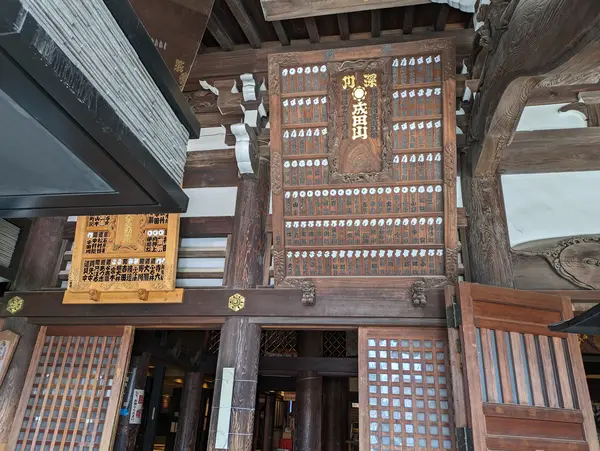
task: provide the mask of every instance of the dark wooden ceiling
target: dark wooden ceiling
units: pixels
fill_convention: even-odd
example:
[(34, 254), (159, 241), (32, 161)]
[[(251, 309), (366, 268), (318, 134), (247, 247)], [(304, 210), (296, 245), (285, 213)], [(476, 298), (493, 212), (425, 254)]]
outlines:
[(472, 21), (472, 14), (466, 13), (442, 4), (429, 4), (336, 14), (315, 17), (268, 22), (264, 18), (260, 0), (215, 0), (213, 10), (202, 43), (201, 51), (234, 50), (246, 45), (257, 48), (277, 41), (284, 46), (295, 40), (309, 40), (314, 43), (322, 40), (337, 39), (351, 39), (351, 35), (367, 33), (377, 37), (391, 30), (402, 30), (406, 34), (412, 33), (412, 29), (426, 27), (440, 32), (447, 28), (468, 28)]

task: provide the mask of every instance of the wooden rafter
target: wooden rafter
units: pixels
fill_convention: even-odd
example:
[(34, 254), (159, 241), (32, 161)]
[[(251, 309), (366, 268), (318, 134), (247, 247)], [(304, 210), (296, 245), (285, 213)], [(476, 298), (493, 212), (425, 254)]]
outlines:
[(371, 37), (376, 38), (380, 37), (381, 33), (381, 10), (372, 10), (371, 13)]
[(439, 7), (438, 12), (435, 23), (434, 28), (437, 31), (444, 31), (447, 21), (450, 10), (450, 6), (446, 4), (440, 4)]
[(230, 9), (248, 40), (250, 44), (253, 48), (261, 48), (261, 40), (256, 26), (246, 10), (243, 0), (225, 0)]
[(268, 21), (318, 16), (325, 15), (388, 8), (431, 3), (431, 0), (371, 0), (367, 2), (360, 0), (329, 1), (309, 0), (261, 0), (261, 3), (265, 17)]
[(217, 15), (212, 14), (209, 19), (207, 24), (207, 28), (211, 34), (215, 39), (220, 46), (224, 51), (230, 51), (234, 49), (234, 42), (232, 38), (228, 33), (225, 25)]
[[(198, 54), (187, 83), (197, 83), (199, 79), (204, 80), (226, 77), (237, 77), (242, 73), (267, 74), (267, 61), (270, 54), (286, 52), (290, 51), (289, 47), (265, 45), (260, 49), (244, 49), (231, 52), (209, 52)], [(329, 41), (312, 44), (307, 41), (302, 45), (298, 44), (294, 45), (294, 51), (302, 51), (351, 47), (357, 47), (367, 45), (378, 45), (399, 42), (409, 42), (419, 40), (435, 38), (455, 38), (458, 62), (462, 65), (462, 57), (470, 53), (472, 46), (473, 32), (463, 29), (447, 30), (443, 32), (432, 32), (426, 28), (415, 29), (411, 35), (403, 35), (402, 30), (382, 32), (381, 38), (372, 39), (369, 34), (351, 35), (349, 40)]]
[(341, 14), (337, 14), (337, 18), (340, 36), (341, 40), (348, 40), (350, 36), (349, 26), (348, 15), (347, 13), (339, 13)]
[(290, 41), (285, 30), (281, 21), (273, 21), (272, 24), (274, 28), (280, 42), (282, 46), (288, 46), (290, 45)]
[(415, 9), (415, 6), (408, 6), (404, 8), (403, 9), (404, 14), (403, 21), (403, 33), (406, 34), (411, 34), (413, 29)]
[(304, 19), (306, 27), (308, 32), (309, 38), (311, 43), (319, 43), (320, 39), (318, 29), (315, 18), (313, 17), (309, 17)]

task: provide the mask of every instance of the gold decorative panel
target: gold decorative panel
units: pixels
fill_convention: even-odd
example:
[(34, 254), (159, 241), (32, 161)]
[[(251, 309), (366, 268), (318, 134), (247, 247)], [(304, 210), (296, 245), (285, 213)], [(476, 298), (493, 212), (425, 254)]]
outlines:
[(179, 233), (179, 214), (151, 214), (147, 215), (112, 215), (80, 217), (77, 224), (68, 286), (63, 303), (97, 303), (176, 302), (181, 302), (183, 291), (175, 288), (175, 283)]

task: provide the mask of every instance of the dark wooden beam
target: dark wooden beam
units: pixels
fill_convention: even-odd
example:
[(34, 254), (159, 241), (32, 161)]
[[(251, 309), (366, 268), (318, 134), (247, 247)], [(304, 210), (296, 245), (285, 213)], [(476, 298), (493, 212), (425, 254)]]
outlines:
[(412, 34), (414, 21), (415, 6), (407, 6), (403, 8), (404, 15), (403, 20), (403, 34)]
[(576, 102), (579, 100), (577, 95), (581, 92), (594, 91), (600, 89), (600, 85), (596, 84), (576, 84), (572, 85), (564, 86), (538, 87), (530, 91), (527, 101), (527, 105), (539, 105), (556, 104)]
[(225, 149), (221, 150), (188, 152), (185, 168), (183, 184), (185, 188), (218, 187), (233, 186), (237, 186), (239, 182), (238, 173), (238, 169), (234, 149)]
[[(385, 282), (381, 288), (357, 290), (361, 283), (342, 288), (317, 289), (315, 305), (308, 308), (301, 304), (302, 293), (300, 289), (282, 289), (262, 288), (243, 290), (220, 288), (185, 289), (183, 302), (179, 304), (88, 304), (82, 305), (62, 304), (64, 290), (21, 292), (9, 292), (0, 302), (0, 317), (13, 317), (5, 308), (8, 301), (16, 294), (24, 299), (24, 308), (13, 316), (28, 317), (33, 324), (82, 324), (119, 324), (142, 325), (166, 328), (166, 325), (196, 325), (222, 321), (222, 317), (239, 314), (282, 322), (281, 318), (295, 317), (296, 321), (321, 323), (320, 317), (327, 320), (339, 318), (336, 324), (355, 323), (356, 318), (368, 322), (413, 325), (421, 323), (426, 319), (445, 318), (443, 292), (439, 289), (427, 291), (427, 305), (419, 308), (413, 306), (410, 286)], [(237, 314), (227, 308), (227, 301), (235, 292), (245, 296), (245, 308)]]
[(306, 17), (305, 19), (304, 17), (305, 26), (306, 26), (309, 37), (311, 43), (315, 44), (320, 42), (320, 39), (318, 29), (315, 18), (313, 17)]
[(341, 14), (337, 14), (337, 18), (340, 35), (341, 40), (348, 40), (350, 36), (349, 26), (348, 15), (347, 13), (339, 13)]
[(412, 35), (403, 35), (401, 30), (394, 32), (384, 32), (380, 38), (373, 39), (368, 35), (362, 35), (357, 39), (321, 42), (317, 44), (305, 42), (301, 44), (292, 42), (290, 47), (278, 46), (265, 46), (260, 49), (243, 49), (230, 52), (210, 52), (198, 54), (187, 83), (192, 85), (200, 80), (211, 80), (219, 78), (236, 77), (243, 73), (268, 73), (268, 55), (293, 51), (324, 50), (369, 45), (378, 45), (399, 42), (406, 42), (436, 38), (455, 38), (458, 60), (462, 66), (462, 58), (471, 52), (473, 37), (473, 31), (463, 29), (434, 32), (415, 28)]
[(309, 17), (369, 10), (431, 3), (431, 0), (354, 0), (332, 1), (302, 0), (286, 1), (278, 0), (261, 0), (261, 4), (263, 9), (266, 20), (270, 21), (277, 20)]
[(445, 30), (448, 17), (450, 10), (450, 6), (447, 4), (440, 4), (438, 8), (438, 12), (434, 26), (434, 30), (439, 32)]
[(381, 10), (372, 10), (371, 13), (371, 37), (376, 38), (380, 37), (381, 33)]
[(181, 218), (180, 223), (180, 238), (222, 237), (225, 237), (232, 232), (233, 229), (234, 217), (222, 216), (224, 217), (203, 217)]
[(232, 51), (234, 48), (234, 42), (232, 38), (228, 33), (225, 25), (219, 17), (213, 13), (210, 17), (207, 24), (207, 28), (211, 34), (215, 39), (220, 46), (224, 51)]
[(280, 42), (282, 46), (288, 46), (290, 45), (290, 41), (284, 28), (282, 21), (273, 21), (272, 24), (274, 28)]
[(500, 173), (507, 174), (540, 173), (600, 170), (600, 128), (596, 127), (585, 128), (535, 131), (525, 131), (516, 133), (511, 144), (505, 148), (499, 168)]
[(245, 8), (244, 4), (245, 2), (241, 0), (225, 0), (230, 9), (248, 40), (250, 44), (253, 48), (261, 48), (261, 40), (255, 25)]
[[(522, 111), (530, 94), (540, 87), (551, 88), (558, 86), (589, 84), (597, 82), (597, 42), (600, 38), (600, 3), (591, 3), (585, 0), (533, 0), (525, 2), (511, 2), (497, 24), (492, 24), (491, 35), (495, 37), (480, 78), (479, 92), (473, 106), (470, 133), (473, 139), (469, 151), (476, 176), (496, 174), (503, 150), (512, 138)], [(566, 21), (564, 15), (565, 7), (572, 11)], [(560, 24), (560, 33), (553, 27), (549, 23)]]

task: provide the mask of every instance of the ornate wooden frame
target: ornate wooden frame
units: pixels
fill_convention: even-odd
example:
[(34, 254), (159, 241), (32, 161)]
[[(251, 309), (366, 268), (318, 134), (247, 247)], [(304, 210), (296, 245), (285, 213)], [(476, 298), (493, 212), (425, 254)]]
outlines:
[[(144, 246), (146, 235), (141, 231), (158, 227), (148, 224), (148, 215), (124, 215), (120, 217), (129, 220), (128, 225), (119, 228), (117, 222), (117, 216), (110, 216), (108, 224), (108, 238), (105, 253), (85, 254), (87, 234), (91, 231), (97, 230), (92, 226), (88, 226), (90, 217), (78, 217), (72, 255), (72, 264), (69, 274), (68, 286), (63, 299), (63, 303), (144, 303), (182, 302), (184, 289), (176, 289), (175, 285), (179, 239), (179, 214), (168, 214), (167, 223), (158, 226), (166, 230), (166, 250), (162, 252), (144, 252)], [(161, 280), (143, 281), (126, 281), (92, 282), (82, 280), (84, 260), (92, 259), (106, 259), (155, 258), (164, 258), (164, 276)], [(126, 229), (137, 225), (140, 229), (137, 234), (137, 241), (120, 240), (127, 234), (132, 232)]]
[[(270, 141), (273, 220), (273, 261), (275, 284), (281, 286), (301, 287), (307, 294), (306, 305), (311, 305), (314, 300), (314, 288), (346, 285), (366, 287), (381, 286), (409, 286), (418, 280), (414, 305), (423, 305), (423, 298), (419, 294), (432, 287), (452, 283), (457, 280), (458, 264), (458, 249), (456, 195), (456, 161), (455, 74), (455, 45), (450, 39), (431, 40), (332, 50), (276, 54), (269, 56), (269, 78), (271, 143)], [(330, 71), (341, 70), (364, 61), (382, 61), (396, 57), (407, 57), (434, 52), (441, 54), (442, 85), (443, 153), (444, 244), (445, 276), (388, 276), (384, 277), (358, 276), (295, 277), (286, 275), (284, 207), (282, 127), (281, 118), (281, 67), (311, 64), (326, 64)], [(381, 174), (351, 174), (347, 176), (340, 173), (334, 161), (330, 175), (334, 175), (330, 183), (343, 183), (380, 181), (386, 179)], [(391, 154), (391, 130), (385, 128), (382, 120), (382, 155), (386, 155), (384, 171), (388, 146)], [(333, 133), (328, 138), (328, 152), (336, 151), (338, 143)], [(329, 117), (329, 127), (337, 119)], [(386, 106), (385, 115), (390, 107)]]
[[(344, 174), (340, 168), (339, 156), (340, 138), (336, 133), (328, 132), (328, 149), (331, 156), (330, 168), (330, 183), (375, 182), (391, 181), (390, 172), (393, 158), (391, 136), (386, 125), (392, 116), (390, 96), (382, 96), (380, 130), (382, 142), (382, 171), (370, 173)], [(338, 96), (339, 92), (337, 75), (355, 70), (376, 71), (381, 74), (380, 86), (382, 91), (391, 91), (391, 82), (385, 67), (390, 62), (390, 58), (382, 58), (377, 60), (362, 60), (349, 62), (331, 63), (327, 64), (330, 80), (328, 95), (330, 105), (336, 105), (339, 101)], [(337, 130), (338, 126), (338, 115), (336, 110), (331, 108), (328, 115), (328, 129)]]

